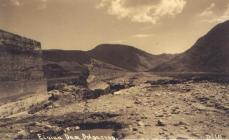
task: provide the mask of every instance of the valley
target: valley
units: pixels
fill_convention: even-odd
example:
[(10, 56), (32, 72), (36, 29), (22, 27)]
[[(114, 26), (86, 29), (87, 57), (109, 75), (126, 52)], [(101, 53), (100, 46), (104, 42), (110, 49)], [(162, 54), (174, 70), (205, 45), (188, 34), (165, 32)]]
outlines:
[[(229, 20), (216, 26), (204, 36), (199, 39), (191, 48), (183, 53), (177, 54), (169, 54), (153, 55), (128, 45), (112, 44), (102, 44), (89, 51), (65, 50), (42, 50), (43, 64), (40, 57), (39, 58), (39, 73), (44, 74), (44, 79), (47, 80), (47, 91), (41, 91), (37, 94), (33, 94), (29, 92), (20, 96), (1, 98), (0, 107), (0, 139), (7, 140), (37, 139), (41, 140), (46, 139), (83, 139), (88, 140), (111, 139), (178, 139), (229, 139), (229, 132), (229, 63), (228, 54)], [(24, 72), (30, 68), (19, 70)], [(23, 87), (23, 83), (26, 80), (24, 78), (21, 82)], [(10, 41), (15, 42), (12, 36)], [(3, 44), (1, 48), (8, 46)]]

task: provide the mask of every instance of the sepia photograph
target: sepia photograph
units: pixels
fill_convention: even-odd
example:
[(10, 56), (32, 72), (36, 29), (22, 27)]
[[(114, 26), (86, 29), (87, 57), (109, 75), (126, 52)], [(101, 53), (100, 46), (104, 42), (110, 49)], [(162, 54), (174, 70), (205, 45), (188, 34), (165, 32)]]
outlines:
[(229, 139), (229, 0), (223, 0), (0, 0), (0, 140), (161, 140), (187, 140), (191, 139), (214, 140), (224, 140)]

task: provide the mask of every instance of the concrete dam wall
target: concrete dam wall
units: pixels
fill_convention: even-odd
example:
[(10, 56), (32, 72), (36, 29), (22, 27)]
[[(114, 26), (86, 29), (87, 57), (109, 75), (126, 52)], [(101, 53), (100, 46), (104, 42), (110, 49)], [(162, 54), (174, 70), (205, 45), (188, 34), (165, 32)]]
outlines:
[(46, 80), (45, 80), (42, 66), (43, 66), (41, 46), (39, 42), (14, 34), (0, 30), (0, 99), (8, 97), (18, 96), (26, 94), (46, 93), (47, 89)]

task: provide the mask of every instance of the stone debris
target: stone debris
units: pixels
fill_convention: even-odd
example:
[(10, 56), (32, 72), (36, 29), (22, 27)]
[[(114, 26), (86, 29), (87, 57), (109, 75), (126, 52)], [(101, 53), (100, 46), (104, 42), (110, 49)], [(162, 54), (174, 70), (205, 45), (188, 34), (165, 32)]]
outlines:
[(165, 126), (166, 125), (162, 120), (158, 120), (157, 122), (157, 126)]
[(139, 127), (140, 125), (141, 127), (146, 125), (141, 121), (140, 121), (137, 123)]
[(174, 124), (174, 126), (175, 126), (188, 125), (186, 122), (180, 121), (179, 122)]
[[(110, 135), (121, 138), (131, 139), (134, 138), (159, 138), (164, 139), (177, 138), (182, 139), (191, 138), (195, 139), (202, 138), (207, 134), (212, 133), (222, 134), (223, 139), (229, 137), (226, 131), (228, 124), (228, 103), (229, 98), (227, 94), (229, 87), (225, 84), (203, 81), (200, 82), (190, 81), (182, 83), (182, 81), (161, 81), (162, 85), (158, 84), (152, 85), (143, 83), (147, 80), (138, 81), (139, 79), (144, 78), (141, 74), (141, 78), (132, 78), (138, 82), (132, 81), (135, 86), (128, 87), (129, 80), (103, 80), (109, 84), (109, 88), (103, 89), (92, 89), (82, 86), (70, 84), (62, 84), (57, 89), (49, 91), (49, 100), (34, 105), (28, 110), (29, 114), (23, 118), (16, 116), (17, 120), (6, 115), (5, 120), (0, 120), (0, 135), (8, 137), (5, 133), (1, 133), (5, 129), (9, 132), (13, 132), (17, 133), (21, 129), (27, 128), (31, 131), (26, 132), (26, 137), (21, 135), (20, 138), (26, 138), (39, 132), (56, 134), (71, 133), (101, 129), (105, 131), (111, 129)], [(32, 125), (27, 124), (27, 119), (30, 122), (38, 122)], [(110, 88), (111, 83), (116, 83)], [(142, 85), (140, 86), (135, 84), (137, 83)], [(8, 133), (9, 136), (13, 135)], [(12, 122), (14, 125), (12, 128)]]

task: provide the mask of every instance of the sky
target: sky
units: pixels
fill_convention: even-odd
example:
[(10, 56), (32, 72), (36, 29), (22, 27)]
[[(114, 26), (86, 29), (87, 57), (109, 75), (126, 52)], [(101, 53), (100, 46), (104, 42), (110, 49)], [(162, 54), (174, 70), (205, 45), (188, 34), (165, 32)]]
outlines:
[(124, 44), (133, 46), (153, 54), (170, 53), (180, 53), (191, 47), (197, 39), (205, 34), (213, 27), (219, 23), (229, 19), (229, 0), (0, 0), (0, 29), (1, 29), (40, 41), (43, 49), (85, 50), (89, 50), (100, 44), (106, 43), (119, 44)]

